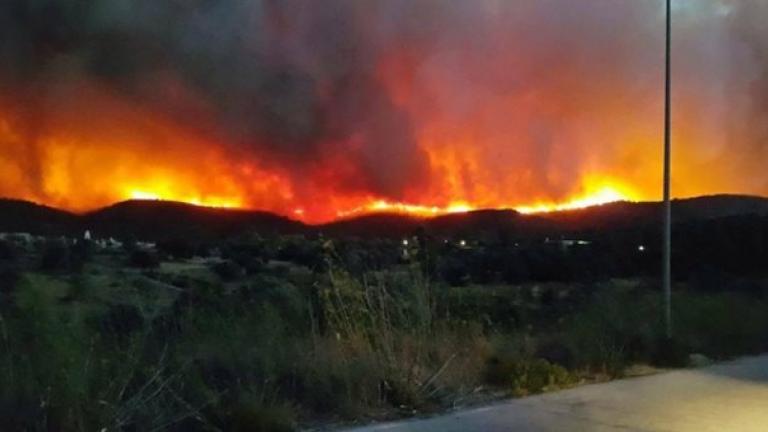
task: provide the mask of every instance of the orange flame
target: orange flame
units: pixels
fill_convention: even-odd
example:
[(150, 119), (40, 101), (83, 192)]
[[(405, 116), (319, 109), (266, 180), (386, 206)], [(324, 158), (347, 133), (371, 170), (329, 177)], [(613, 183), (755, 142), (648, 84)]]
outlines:
[[(503, 204), (492, 207), (496, 209), (512, 209), (524, 214), (531, 214), (580, 209), (622, 201), (637, 201), (637, 196), (630, 188), (612, 180), (598, 180), (590, 178), (584, 193), (561, 202), (551, 201), (538, 201), (531, 204), (521, 205)], [(364, 205), (356, 207), (350, 210), (337, 211), (337, 216), (341, 218), (347, 218), (369, 213), (391, 213), (406, 214), (418, 217), (430, 217), (448, 214), (471, 212), (482, 208), (466, 202), (457, 201), (447, 206), (430, 206), (397, 202), (392, 202), (384, 200), (375, 200)]]
[[(561, 199), (546, 198), (546, 189), (536, 191), (535, 179), (527, 180), (522, 190), (516, 190), (511, 180), (496, 184), (487, 176), (480, 148), (467, 138), (449, 144), (436, 141), (440, 136), (439, 125), (424, 129), (421, 140), (430, 155), (433, 185), (431, 189), (412, 193), (402, 201), (373, 196), (364, 191), (357, 193), (336, 193), (333, 186), (320, 182), (303, 195), (317, 197), (310, 201), (303, 201), (293, 180), (279, 171), (262, 167), (251, 160), (240, 161), (222, 150), (222, 146), (194, 136), (175, 126), (158, 123), (149, 128), (152, 135), (171, 144), (164, 154), (152, 156), (152, 144), (133, 141), (131, 136), (124, 136), (120, 127), (109, 126), (106, 133), (115, 130), (114, 135), (86, 134), (76, 130), (72, 134), (56, 133), (39, 140), (37, 156), (42, 176), (36, 188), (32, 187), (12, 159), (13, 152), (19, 152), (24, 142), (10, 120), (0, 115), (0, 167), (3, 173), (0, 195), (16, 196), (75, 210), (86, 210), (127, 199), (179, 201), (208, 207), (261, 209), (280, 213), (312, 223), (373, 213), (398, 213), (424, 217), (466, 212), (484, 208), (513, 209), (525, 214), (575, 209), (617, 201), (633, 201), (648, 197), (647, 187), (639, 191), (627, 180), (595, 173), (582, 176), (581, 186)], [(478, 182), (469, 187), (462, 182), (462, 172)], [(526, 195), (541, 195), (541, 199), (524, 199)], [(335, 162), (327, 169), (334, 170)], [(103, 146), (97, 142), (110, 142)]]
[(521, 213), (528, 214), (581, 209), (615, 202), (626, 201), (637, 201), (637, 195), (628, 188), (611, 182), (606, 183), (586, 193), (567, 200), (562, 202), (537, 202), (531, 205), (525, 205), (514, 208)]
[[(384, 194), (364, 182), (353, 185), (364, 169), (379, 168), (358, 166), (345, 156), (345, 145), (333, 146), (316, 160), (293, 166), (234, 144), (196, 124), (182, 124), (90, 82), (70, 84), (79, 98), (63, 100), (39, 125), (24, 118), (23, 98), (0, 100), (0, 196), (21, 198), (76, 211), (86, 211), (128, 199), (172, 200), (213, 207), (244, 208), (277, 212), (312, 224), (374, 212), (393, 212), (425, 217), (489, 208), (512, 209), (525, 213), (575, 209), (612, 202), (658, 199), (660, 190), (660, 131), (657, 107), (627, 107), (622, 98), (612, 97), (617, 83), (562, 92), (572, 84), (569, 80), (513, 97), (472, 83), (477, 91), (485, 91), (482, 103), (470, 101), (453, 110), (436, 109), (441, 93), (456, 89), (455, 77), (430, 68), (432, 76), (413, 75), (413, 59), (396, 54), (381, 61), (380, 78), (397, 107), (413, 121), (413, 137), (426, 166), (426, 175), (404, 189)], [(682, 112), (677, 116), (674, 190), (677, 197), (719, 192), (765, 193), (764, 185), (754, 180), (765, 159), (732, 152), (725, 158), (702, 152), (698, 146), (711, 135), (699, 130), (695, 115)], [(556, 119), (539, 128), (539, 117)], [(547, 154), (540, 153), (538, 138), (546, 143)], [(575, 100), (572, 94), (583, 94), (584, 100)], [(602, 128), (595, 119), (611, 124)], [(552, 80), (566, 79), (554, 74)]]

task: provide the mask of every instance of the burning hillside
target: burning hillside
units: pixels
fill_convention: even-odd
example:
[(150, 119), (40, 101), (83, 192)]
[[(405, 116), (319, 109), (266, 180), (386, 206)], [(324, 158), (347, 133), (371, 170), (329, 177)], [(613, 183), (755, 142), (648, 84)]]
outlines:
[[(0, 10), (0, 196), (27, 199), (73, 210), (88, 210), (129, 198), (178, 200), (203, 205), (263, 209), (315, 222), (372, 211), (394, 211), (429, 215), (483, 208), (513, 208), (526, 212), (578, 207), (618, 200), (656, 199), (660, 192), (663, 46), (661, 1), (587, 0), (574, 7), (569, 0), (478, 1), (396, 0), (365, 2), (351, 0), (175, 1), (130, 2), (99, 0), (72, 2), (11, 0)], [(762, 25), (768, 6), (761, 0), (680, 0), (675, 15), (675, 195), (686, 196), (723, 192), (768, 194), (766, 107), (768, 103), (768, 29)]]

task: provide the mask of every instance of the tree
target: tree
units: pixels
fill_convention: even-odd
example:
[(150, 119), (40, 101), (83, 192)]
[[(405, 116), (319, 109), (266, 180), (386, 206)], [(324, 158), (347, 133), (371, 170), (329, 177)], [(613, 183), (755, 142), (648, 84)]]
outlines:
[(0, 240), (0, 261), (15, 261), (17, 258), (17, 253), (14, 246), (8, 242), (4, 240)]
[(44, 247), (41, 258), (41, 269), (45, 271), (57, 271), (65, 269), (69, 263), (69, 253), (68, 249), (64, 243), (59, 241), (48, 241)]
[(157, 268), (160, 264), (158, 259), (155, 254), (145, 250), (140, 249), (136, 249), (130, 254), (129, 259), (129, 266), (145, 269)]

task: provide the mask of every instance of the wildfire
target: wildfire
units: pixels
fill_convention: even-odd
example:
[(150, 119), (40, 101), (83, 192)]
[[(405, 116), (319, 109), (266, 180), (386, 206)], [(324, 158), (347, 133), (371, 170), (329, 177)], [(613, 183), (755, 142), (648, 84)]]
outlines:
[[(659, 11), (657, 2), (608, 2), (593, 13), (559, 13), (568, 0), (543, 2), (483, 1), (437, 8), (430, 1), (382, 2), (370, 8), (359, 2), (329, 0), (333, 7), (321, 2), (282, 3), (226, 2), (212, 6), (204, 2), (153, 2), (152, 8), (127, 7), (109, 20), (103, 7), (51, 8), (68, 13), (20, 14), (45, 19), (39, 23), (17, 22), (17, 15), (1, 16), (12, 25), (0, 71), (0, 197), (20, 198), (81, 213), (130, 199), (180, 201), (202, 206), (269, 211), (315, 224), (372, 213), (397, 213), (425, 217), (487, 209), (513, 209), (525, 214), (576, 209), (618, 201), (658, 200), (661, 194), (663, 89), (657, 38)], [(766, 88), (764, 26), (752, 21), (761, 0), (733, 2), (728, 20), (707, 6), (690, 16), (676, 61), (680, 72), (675, 99), (673, 190), (675, 198), (724, 192), (768, 195), (765, 140), (764, 103), (753, 96)], [(165, 19), (147, 19), (152, 10), (178, 18), (179, 26), (165, 26)], [(727, 23), (746, 19), (745, 32), (733, 33)], [(50, 32), (49, 19), (63, 20)], [(478, 28), (471, 36), (460, 30)]]
[(606, 185), (593, 192), (570, 199), (563, 202), (540, 202), (529, 205), (519, 206), (515, 208), (518, 212), (526, 214), (541, 213), (581, 209), (594, 206), (602, 205), (614, 202), (627, 201), (635, 201), (633, 194), (623, 191), (619, 188), (610, 185)]
[[(554, 201), (541, 201), (526, 205), (517, 205), (505, 204), (491, 206), (495, 209), (512, 209), (524, 214), (532, 214), (581, 209), (594, 206), (623, 201), (637, 201), (637, 195), (628, 187), (614, 181), (606, 181), (600, 182), (590, 178), (587, 182), (586, 192), (560, 202)], [(454, 202), (447, 206), (431, 206), (382, 200), (377, 200), (350, 210), (336, 212), (339, 218), (347, 218), (372, 213), (386, 213), (405, 214), (417, 217), (432, 217), (441, 215), (471, 212), (485, 207), (461, 201)]]
[(243, 207), (243, 203), (235, 198), (214, 197), (184, 196), (175, 196), (172, 194), (164, 195), (152, 192), (148, 192), (139, 190), (133, 190), (127, 198), (133, 200), (158, 201), (173, 201), (186, 203), (198, 206), (218, 208), (238, 208)]
[(365, 205), (356, 207), (350, 210), (341, 210), (336, 213), (339, 218), (345, 218), (370, 213), (394, 213), (407, 214), (419, 217), (428, 217), (454, 213), (463, 213), (471, 211), (476, 208), (468, 203), (458, 202), (445, 207), (437, 206), (430, 206), (405, 203), (391, 202), (384, 200), (377, 200)]
[[(311, 188), (304, 187), (287, 173), (262, 167), (253, 161), (239, 161), (209, 142), (191, 135), (185, 129), (164, 125), (151, 129), (168, 143), (166, 151), (148, 164), (140, 155), (151, 151), (152, 145), (128, 141), (118, 133), (112, 136), (112, 126), (96, 134), (53, 135), (41, 141), (36, 156), (39, 160), (41, 176), (37, 189), (31, 187), (24, 174), (12, 165), (3, 170), (5, 184), (0, 186), (0, 195), (15, 196), (78, 211), (89, 210), (124, 200), (162, 200), (183, 202), (206, 207), (255, 209), (276, 212), (310, 223), (317, 223), (375, 213), (393, 213), (424, 217), (467, 212), (480, 209), (513, 209), (522, 213), (536, 213), (576, 209), (618, 201), (634, 201), (648, 198), (655, 185), (647, 182), (640, 190), (632, 179), (600, 174), (599, 170), (580, 176), (580, 185), (562, 199), (548, 198), (530, 200), (531, 195), (547, 197), (547, 185), (538, 186), (536, 178), (523, 169), (498, 183), (498, 178), (492, 176), (478, 144), (469, 138), (440, 141), (440, 122), (425, 129), (420, 141), (430, 154), (432, 187), (418, 189), (402, 200), (387, 199), (364, 190), (336, 190), (333, 174), (345, 167), (345, 160), (332, 160), (319, 172), (306, 172)], [(23, 142), (13, 123), (4, 119), (0, 124), (0, 141), (6, 142), (7, 158), (0, 157), (0, 169), (12, 159), (14, 148), (23, 148)], [(556, 172), (548, 174), (549, 182), (558, 179)], [(115, 143), (110, 145), (98, 145), (100, 141)]]
[[(504, 205), (494, 206), (495, 209), (512, 209), (524, 214), (530, 214), (581, 209), (616, 202), (637, 200), (627, 188), (610, 185), (605, 185), (595, 190), (561, 202), (549, 201), (536, 202), (528, 205)], [(348, 210), (338, 210), (336, 214), (338, 218), (348, 218), (366, 214), (381, 213), (401, 214), (427, 218), (441, 215), (472, 212), (483, 207), (460, 201), (444, 206), (433, 206), (399, 202), (392, 202), (385, 200), (377, 200)], [(233, 197), (197, 196), (184, 196), (166, 192), (160, 193), (133, 189), (125, 199), (157, 201), (177, 201), (205, 207), (224, 208), (244, 208), (243, 202), (239, 199)], [(293, 217), (306, 220), (306, 211), (301, 208), (293, 209)]]

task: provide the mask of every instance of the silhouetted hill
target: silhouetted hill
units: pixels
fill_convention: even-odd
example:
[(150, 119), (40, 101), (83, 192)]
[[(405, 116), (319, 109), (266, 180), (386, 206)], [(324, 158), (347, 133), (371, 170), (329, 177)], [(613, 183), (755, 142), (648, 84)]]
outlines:
[(380, 213), (360, 216), (333, 222), (314, 227), (320, 233), (333, 237), (340, 236), (363, 237), (400, 237), (410, 235), (429, 220), (402, 214)]
[(41, 235), (56, 235), (68, 233), (73, 229), (78, 217), (70, 213), (49, 207), (25, 201), (9, 199), (0, 199), (0, 232), (23, 232)]
[(119, 203), (83, 216), (81, 222), (83, 229), (90, 229), (96, 236), (131, 237), (142, 239), (189, 238), (195, 237), (204, 239), (250, 232), (289, 234), (305, 232), (305, 224), (268, 212), (202, 207), (178, 202), (133, 200)]
[[(663, 206), (661, 202), (617, 202), (583, 209), (527, 215), (523, 215), (513, 210), (483, 210), (445, 215), (427, 219), (395, 214), (375, 214), (334, 222), (319, 228), (328, 235), (358, 236), (406, 236), (420, 229), (437, 236), (479, 236), (500, 234), (518, 237), (553, 236), (576, 232), (611, 230), (652, 225), (661, 222)], [(753, 214), (768, 215), (768, 199), (759, 197), (731, 195), (712, 196), (673, 200), (673, 218), (676, 223)]]
[[(548, 221), (559, 230), (570, 231), (603, 230), (618, 229), (661, 223), (662, 219), (663, 203), (659, 202), (617, 202), (575, 210), (541, 214), (537, 217)], [(714, 219), (734, 216), (755, 214), (760, 215), (768, 215), (768, 198), (734, 195), (714, 195), (694, 198), (673, 200), (672, 207), (673, 222), (679, 223), (697, 220)]]
[[(524, 215), (512, 210), (485, 210), (445, 215), (432, 218), (421, 218), (398, 214), (371, 214), (315, 226), (310, 226), (272, 213), (257, 211), (209, 208), (174, 202), (158, 201), (127, 201), (83, 215), (78, 215), (18, 200), (0, 200), (0, 232), (25, 232), (54, 235), (80, 233), (88, 228), (95, 236), (145, 239), (184, 238), (209, 239), (252, 232), (264, 234), (321, 234), (329, 236), (382, 237), (399, 237), (411, 235), (418, 231), (437, 236), (496, 236), (501, 235), (519, 237), (552, 236), (585, 231), (607, 231), (654, 225), (661, 221), (662, 204), (658, 202), (619, 202), (577, 210), (531, 215)], [(768, 198), (732, 195), (712, 196), (677, 200), (673, 201), (673, 216), (676, 223), (755, 215), (768, 215)]]
[(521, 234), (525, 231), (536, 232), (544, 230), (550, 223), (535, 216), (525, 216), (513, 210), (478, 210), (470, 212), (450, 214), (427, 218), (391, 213), (370, 214), (334, 222), (316, 227), (318, 231), (330, 236), (381, 237), (400, 237), (412, 235), (418, 231), (422, 231), (427, 234), (437, 236), (475, 236), (489, 234), (494, 235), (501, 232), (513, 235)]
[(500, 236), (517, 238), (543, 235), (555, 228), (549, 222), (535, 215), (524, 215), (512, 210), (479, 210), (466, 213), (458, 213), (441, 216), (428, 221), (424, 228), (432, 235), (444, 237), (472, 237), (476, 238), (485, 237), (497, 238)]

